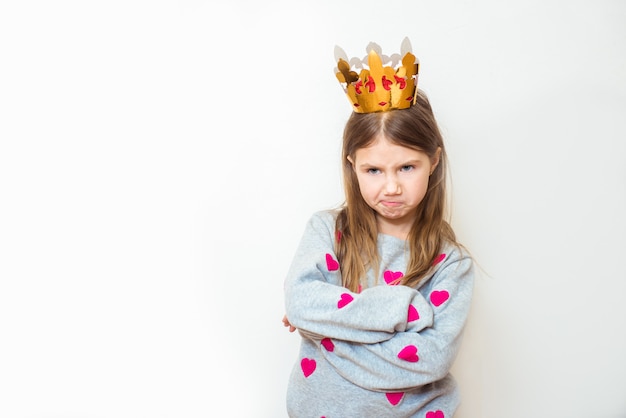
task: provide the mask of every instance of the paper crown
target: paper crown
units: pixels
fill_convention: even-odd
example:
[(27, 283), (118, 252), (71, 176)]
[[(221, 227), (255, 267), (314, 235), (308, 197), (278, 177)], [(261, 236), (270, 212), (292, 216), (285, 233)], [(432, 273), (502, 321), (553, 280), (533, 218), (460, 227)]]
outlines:
[[(404, 109), (410, 107), (415, 101), (419, 68), (419, 60), (412, 54), (410, 40), (406, 37), (401, 44), (401, 54), (395, 54), (389, 57), (383, 55), (379, 46), (371, 42), (366, 49), (367, 57), (363, 59), (356, 58), (348, 59), (344, 51), (340, 47), (335, 47), (335, 57), (337, 61), (336, 75), (353, 107), (354, 111), (358, 113), (370, 113), (387, 111), (393, 109)], [(359, 74), (350, 68), (361, 69)]]

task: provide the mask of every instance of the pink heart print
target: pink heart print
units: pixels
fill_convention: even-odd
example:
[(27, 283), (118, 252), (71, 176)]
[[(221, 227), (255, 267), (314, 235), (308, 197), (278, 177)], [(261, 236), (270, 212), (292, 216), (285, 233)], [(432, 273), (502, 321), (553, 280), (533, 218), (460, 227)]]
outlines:
[(308, 377), (315, 371), (316, 367), (316, 362), (314, 359), (304, 358), (301, 361), (301, 368), (304, 374), (305, 378)]
[(334, 344), (330, 338), (325, 338), (321, 340), (321, 343), (327, 351), (332, 352), (334, 349)]
[(402, 277), (403, 277), (403, 273), (399, 271), (397, 272), (386, 270), (383, 275), (384, 279), (387, 284), (395, 285), (399, 283), (395, 282)]
[(431, 411), (427, 412), (426, 417), (427, 418), (445, 418), (445, 417), (444, 413), (440, 410), (436, 410), (438, 411)]
[(449, 299), (449, 295), (448, 291), (444, 290), (440, 291), (436, 290), (430, 293), (430, 299), (434, 306), (438, 307), (444, 303)]
[(344, 307), (353, 301), (354, 298), (349, 294), (347, 293), (342, 293), (340, 299), (337, 304), (338, 309), (340, 309)]
[(402, 349), (398, 354), (398, 358), (405, 360), (409, 362), (416, 362), (420, 359), (419, 358), (417, 354), (417, 347), (413, 345), (408, 345)]
[(408, 311), (407, 322), (411, 322), (419, 319), (419, 314), (417, 310), (413, 305), (409, 305)]
[(386, 393), (386, 396), (390, 404), (394, 406), (398, 404), (402, 398), (404, 394), (404, 392), (397, 392), (395, 393)]
[(339, 269), (339, 264), (332, 256), (332, 255), (327, 253), (326, 256), (326, 262), (328, 271), (335, 271)]
[(432, 264), (432, 266), (434, 266), (438, 264), (445, 259), (446, 255), (445, 253), (441, 253), (443, 254), (439, 254), (435, 259)]

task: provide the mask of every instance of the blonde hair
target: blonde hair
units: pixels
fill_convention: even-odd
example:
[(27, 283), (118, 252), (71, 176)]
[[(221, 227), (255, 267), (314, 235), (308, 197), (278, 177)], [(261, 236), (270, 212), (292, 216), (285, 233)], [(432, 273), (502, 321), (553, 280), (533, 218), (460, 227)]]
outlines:
[(410, 254), (407, 270), (399, 283), (414, 287), (430, 270), (435, 259), (446, 242), (458, 245), (454, 231), (446, 220), (446, 182), (447, 160), (443, 139), (427, 96), (420, 90), (414, 105), (407, 109), (373, 113), (352, 113), (344, 128), (342, 157), (345, 200), (339, 212), (336, 225), (340, 238), (336, 242), (336, 252), (341, 266), (343, 285), (353, 291), (357, 291), (369, 268), (378, 273), (379, 259), (377, 248), (377, 238), (378, 234), (375, 211), (367, 205), (361, 195), (356, 175), (348, 157), (354, 161), (356, 151), (369, 145), (382, 134), (392, 143), (425, 152), (433, 162), (436, 158), (437, 149), (441, 149), (439, 161), (430, 178), (428, 189), (424, 198), (416, 209), (416, 220), (408, 236)]

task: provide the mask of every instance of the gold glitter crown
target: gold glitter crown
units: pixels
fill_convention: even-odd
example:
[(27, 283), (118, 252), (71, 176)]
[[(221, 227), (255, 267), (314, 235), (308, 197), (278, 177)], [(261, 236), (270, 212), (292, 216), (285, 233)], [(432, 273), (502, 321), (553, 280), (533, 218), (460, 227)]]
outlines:
[[(410, 107), (415, 101), (419, 68), (419, 60), (412, 54), (410, 40), (406, 37), (401, 44), (401, 54), (395, 54), (389, 57), (383, 55), (379, 46), (371, 42), (366, 49), (367, 57), (362, 60), (358, 58), (348, 59), (344, 51), (340, 47), (335, 47), (335, 57), (337, 61), (336, 75), (353, 107), (354, 111), (358, 113), (369, 113), (387, 111), (393, 109), (404, 109)], [(350, 68), (361, 69), (360, 74)]]

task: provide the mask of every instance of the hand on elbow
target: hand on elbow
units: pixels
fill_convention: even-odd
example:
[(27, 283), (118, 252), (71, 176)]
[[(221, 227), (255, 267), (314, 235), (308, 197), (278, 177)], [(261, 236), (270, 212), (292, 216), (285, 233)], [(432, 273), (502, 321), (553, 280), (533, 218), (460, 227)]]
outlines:
[(282, 320), (283, 324), (285, 327), (289, 327), (289, 332), (293, 332), (297, 329), (295, 327), (291, 325), (286, 315), (285, 314)]

